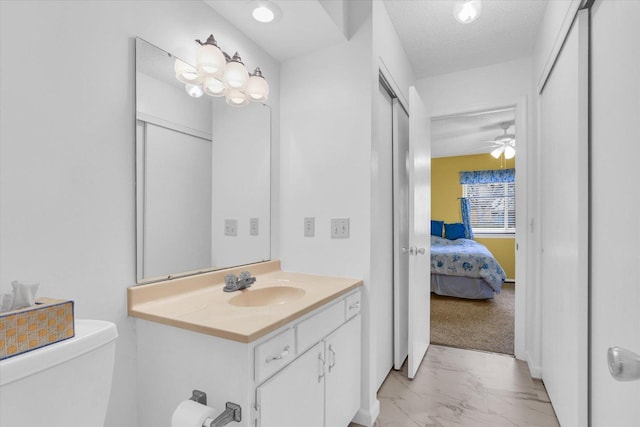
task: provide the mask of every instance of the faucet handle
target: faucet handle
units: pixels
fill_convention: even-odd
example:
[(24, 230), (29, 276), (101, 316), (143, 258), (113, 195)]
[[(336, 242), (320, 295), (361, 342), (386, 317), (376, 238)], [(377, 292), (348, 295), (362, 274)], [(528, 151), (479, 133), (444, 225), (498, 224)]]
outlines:
[(251, 275), (249, 271), (244, 271), (240, 273), (239, 277), (239, 281), (242, 281), (247, 280), (251, 278)]
[(225, 275), (225, 287), (230, 288), (228, 287), (233, 287), (237, 284), (238, 280), (238, 278), (233, 274), (229, 274)]

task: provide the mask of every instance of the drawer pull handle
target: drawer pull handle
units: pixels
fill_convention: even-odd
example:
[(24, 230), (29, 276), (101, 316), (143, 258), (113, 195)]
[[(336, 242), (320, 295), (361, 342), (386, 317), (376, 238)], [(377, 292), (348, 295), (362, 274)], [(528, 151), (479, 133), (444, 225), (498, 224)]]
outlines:
[(290, 347), (288, 344), (287, 346), (285, 346), (283, 350), (279, 355), (275, 356), (268, 356), (266, 359), (266, 363), (269, 363), (274, 360), (280, 360), (289, 355), (289, 351)]
[(335, 367), (336, 363), (336, 354), (331, 345), (329, 345), (328, 350), (330, 355), (329, 372), (331, 372), (332, 368)]
[(360, 307), (360, 301), (358, 301), (348, 307), (349, 311), (350, 310), (356, 309)]

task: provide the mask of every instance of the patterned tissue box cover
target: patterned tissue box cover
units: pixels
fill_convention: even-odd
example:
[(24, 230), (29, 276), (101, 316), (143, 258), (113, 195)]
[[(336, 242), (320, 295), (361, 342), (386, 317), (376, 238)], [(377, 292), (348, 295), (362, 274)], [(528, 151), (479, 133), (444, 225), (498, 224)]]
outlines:
[(14, 356), (73, 337), (75, 333), (74, 326), (74, 302), (70, 300), (43, 298), (37, 298), (35, 306), (7, 312), (0, 314), (0, 360)]

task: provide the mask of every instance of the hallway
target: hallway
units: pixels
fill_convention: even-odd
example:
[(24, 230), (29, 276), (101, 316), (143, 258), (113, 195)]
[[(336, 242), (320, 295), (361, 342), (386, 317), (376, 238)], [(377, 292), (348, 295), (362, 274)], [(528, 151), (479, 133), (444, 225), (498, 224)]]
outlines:
[(374, 427), (477, 426), (530, 426), (543, 427), (559, 425), (542, 381), (531, 379), (526, 363), (509, 356), (431, 345), (414, 381), (408, 380), (406, 376), (406, 362), (401, 372), (391, 371), (378, 393), (382, 409)]

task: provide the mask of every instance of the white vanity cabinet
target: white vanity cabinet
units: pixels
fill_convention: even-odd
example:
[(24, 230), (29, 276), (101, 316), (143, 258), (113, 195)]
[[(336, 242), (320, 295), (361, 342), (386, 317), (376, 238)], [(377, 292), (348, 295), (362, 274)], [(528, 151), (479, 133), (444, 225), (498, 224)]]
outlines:
[(332, 333), (309, 349), (272, 378), (256, 388), (256, 395), (258, 427), (346, 427), (355, 415), (360, 406), (361, 316), (357, 314)]
[[(220, 409), (229, 401), (239, 404), (242, 409), (242, 419), (238, 427), (346, 427), (360, 409), (361, 369), (361, 340), (360, 289), (354, 289), (250, 342), (241, 342), (136, 318), (138, 362), (137, 366), (139, 399), (138, 425), (169, 427), (174, 409), (196, 389), (206, 392), (209, 406)], [(252, 315), (248, 308), (247, 317)]]

